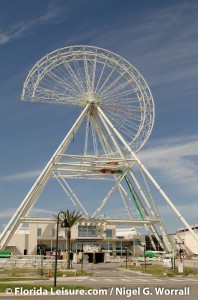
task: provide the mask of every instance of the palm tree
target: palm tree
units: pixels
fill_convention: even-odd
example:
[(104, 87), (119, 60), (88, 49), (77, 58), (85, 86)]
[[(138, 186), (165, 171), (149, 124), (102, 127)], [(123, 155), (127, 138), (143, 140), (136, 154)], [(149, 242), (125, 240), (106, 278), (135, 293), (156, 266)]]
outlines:
[(70, 256), (71, 240), (71, 229), (76, 223), (82, 219), (82, 214), (80, 212), (76, 212), (75, 210), (72, 212), (68, 210), (62, 212), (65, 214), (68, 224), (67, 238), (68, 244), (68, 256), (67, 265), (67, 269), (70, 269)]

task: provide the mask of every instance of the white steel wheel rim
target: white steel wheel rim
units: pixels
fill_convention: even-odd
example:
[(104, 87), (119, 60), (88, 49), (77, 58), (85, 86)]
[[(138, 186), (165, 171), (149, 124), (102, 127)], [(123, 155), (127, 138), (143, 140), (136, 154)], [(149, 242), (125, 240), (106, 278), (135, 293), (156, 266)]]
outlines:
[(146, 82), (142, 76), (134, 66), (120, 56), (112, 52), (100, 48), (89, 46), (72, 46), (56, 50), (48, 54), (35, 64), (25, 80), (21, 99), (33, 102), (42, 102), (72, 105), (83, 107), (90, 102), (101, 107), (104, 112), (131, 147), (135, 153), (145, 144), (149, 137), (153, 128), (155, 109), (152, 94)]

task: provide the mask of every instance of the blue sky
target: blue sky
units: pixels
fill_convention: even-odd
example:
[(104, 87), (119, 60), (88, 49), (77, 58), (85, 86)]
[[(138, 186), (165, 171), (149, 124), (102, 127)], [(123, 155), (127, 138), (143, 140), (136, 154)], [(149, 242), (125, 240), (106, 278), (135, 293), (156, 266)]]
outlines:
[[(74, 108), (37, 103), (22, 103), (20, 99), (23, 83), (31, 67), (47, 53), (62, 47), (73, 45), (92, 45), (110, 50), (120, 55), (132, 63), (141, 73), (148, 83), (154, 98), (156, 109), (156, 117), (153, 131), (147, 143), (139, 153), (140, 157), (162, 187), (190, 224), (198, 223), (197, 218), (198, 204), (197, 200), (198, 190), (198, 105), (197, 101), (198, 95), (198, 1), (169, 0), (165, 1), (157, 0), (71, 0), (58, 0), (54, 1), (44, 0), (0, 0), (0, 135), (1, 139), (0, 174), (0, 200), (1, 204), (0, 221), (1, 226), (7, 222), (23, 199), (39, 173), (45, 165), (77, 117), (77, 112)], [(173, 232), (178, 227), (182, 227), (165, 202), (160, 204), (160, 210), (169, 231)], [(47, 210), (51, 213), (54, 209), (54, 202), (55, 194), (51, 194), (47, 201)], [(45, 209), (43, 203), (37, 211), (41, 212)]]

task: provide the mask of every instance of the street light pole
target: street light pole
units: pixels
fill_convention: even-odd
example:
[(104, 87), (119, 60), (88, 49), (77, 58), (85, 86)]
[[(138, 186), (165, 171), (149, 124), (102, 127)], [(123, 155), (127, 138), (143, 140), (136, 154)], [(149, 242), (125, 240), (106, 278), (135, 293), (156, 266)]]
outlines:
[(127, 249), (128, 251), (127, 247), (125, 247), (126, 255), (126, 269), (128, 265), (128, 256)]
[(179, 251), (180, 261), (183, 262), (182, 256), (183, 250), (181, 249), (181, 245), (185, 244), (184, 243), (184, 241), (180, 242), (179, 243), (176, 239), (175, 242), (177, 246), (178, 244), (180, 248)]
[(146, 243), (142, 243), (142, 245), (144, 248), (144, 267), (146, 273)]
[(40, 259), (40, 276), (43, 277), (43, 245), (41, 241), (40, 244), (38, 244), (37, 248), (39, 249)]
[(62, 214), (64, 215), (64, 219), (61, 224), (62, 229), (63, 228), (67, 228), (68, 226), (68, 222), (66, 216), (66, 214), (65, 213), (61, 211), (61, 213), (60, 211), (57, 217), (57, 224), (56, 239), (56, 246), (55, 261), (54, 277), (54, 287), (56, 287), (57, 271), (57, 267), (58, 251), (58, 239), (59, 223), (60, 215)]
[(82, 260), (81, 267), (81, 271), (83, 271), (83, 262), (84, 256), (84, 252), (83, 241), (82, 244)]

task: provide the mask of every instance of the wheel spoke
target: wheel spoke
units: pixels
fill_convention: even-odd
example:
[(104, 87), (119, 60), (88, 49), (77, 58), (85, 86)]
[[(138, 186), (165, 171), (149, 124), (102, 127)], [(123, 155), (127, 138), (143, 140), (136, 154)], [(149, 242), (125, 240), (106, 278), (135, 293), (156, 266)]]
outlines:
[[(23, 100), (55, 103), (73, 105), (84, 107), (91, 102), (92, 108), (89, 110), (90, 118), (86, 126), (84, 153), (86, 154), (88, 150), (88, 144), (92, 143), (95, 152), (98, 151), (97, 146), (98, 138), (104, 142), (102, 130), (96, 127), (96, 122), (92, 123), (93, 118), (97, 119), (94, 114), (98, 105), (113, 123), (117, 129), (125, 138), (136, 153), (146, 142), (151, 132), (154, 121), (155, 109), (152, 95), (148, 86), (144, 79), (135, 67), (120, 56), (110, 51), (92, 46), (74, 46), (72, 47), (66, 47), (50, 53), (36, 63), (30, 72), (24, 84), (22, 95)], [(92, 124), (89, 129), (88, 123)]]

